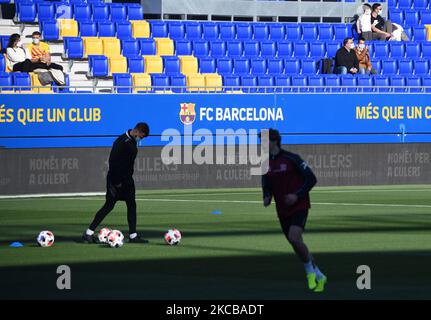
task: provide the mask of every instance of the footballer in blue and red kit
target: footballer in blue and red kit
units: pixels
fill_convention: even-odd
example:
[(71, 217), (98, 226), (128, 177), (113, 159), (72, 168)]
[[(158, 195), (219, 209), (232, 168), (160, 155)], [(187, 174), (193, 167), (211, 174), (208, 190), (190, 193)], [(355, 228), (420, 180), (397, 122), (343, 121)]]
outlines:
[(317, 180), (313, 172), (306, 162), (297, 154), (287, 151), (281, 148), (281, 136), (277, 130), (273, 129), (269, 129), (269, 165), (267, 173), (262, 176), (262, 185), (264, 204), (265, 208), (271, 204), (272, 198), (275, 201), (278, 218), (283, 232), (293, 248), (295, 252), (304, 264), (308, 282), (308, 287), (312, 290), (318, 292), (322, 292), (327, 281), (326, 276), (321, 272), (303, 240), (302, 236), (307, 220), (310, 207), (310, 192), (317, 182)]

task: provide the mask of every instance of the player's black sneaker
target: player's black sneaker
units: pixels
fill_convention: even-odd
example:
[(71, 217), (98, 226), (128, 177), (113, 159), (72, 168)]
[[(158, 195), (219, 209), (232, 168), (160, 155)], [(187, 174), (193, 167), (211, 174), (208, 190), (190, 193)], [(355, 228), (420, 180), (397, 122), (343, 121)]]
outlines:
[(144, 239), (138, 235), (134, 238), (133, 239), (129, 238), (128, 241), (130, 243), (143, 243), (145, 244), (150, 242), (146, 239)]
[(91, 235), (87, 235), (85, 231), (84, 232), (81, 238), (82, 243), (88, 243), (86, 244), (95, 243), (94, 237)]

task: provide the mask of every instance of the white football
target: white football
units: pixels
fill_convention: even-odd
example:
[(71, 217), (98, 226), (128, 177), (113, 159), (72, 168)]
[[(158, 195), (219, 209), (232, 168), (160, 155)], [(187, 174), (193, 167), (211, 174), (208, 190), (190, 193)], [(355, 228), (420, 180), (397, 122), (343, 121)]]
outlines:
[(37, 243), (38, 241), (39, 246), (44, 247), (49, 247), (53, 245), (54, 243), (54, 234), (50, 231), (45, 230), (40, 232), (37, 238)]
[(107, 238), (107, 242), (111, 248), (119, 248), (123, 246), (124, 242), (124, 235), (118, 230), (113, 230), (108, 234)]
[(178, 230), (174, 228), (172, 229), (170, 229), (165, 233), (164, 238), (167, 244), (172, 245), (176, 245), (180, 243), (182, 236), (179, 230)]
[(108, 228), (103, 228), (99, 231), (98, 238), (101, 243), (107, 243), (107, 239), (108, 235), (112, 230)]

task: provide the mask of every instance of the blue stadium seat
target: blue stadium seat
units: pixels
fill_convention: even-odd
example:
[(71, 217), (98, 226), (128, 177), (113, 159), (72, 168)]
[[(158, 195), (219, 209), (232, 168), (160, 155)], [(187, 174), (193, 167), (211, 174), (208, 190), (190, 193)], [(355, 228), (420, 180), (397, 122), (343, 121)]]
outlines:
[(208, 41), (204, 40), (195, 40), (197, 41), (193, 41), (193, 51), (195, 56), (198, 57), (205, 57), (209, 55), (209, 45)]
[[(306, 92), (308, 90), (305, 88), (307, 85), (307, 76), (297, 75), (296, 76), (292, 76), (291, 80), (291, 84), (293, 88), (292, 89), (293, 92), (298, 92), (298, 91), (302, 92)], [(305, 87), (303, 88), (296, 88), (298, 87)]]
[(200, 73), (216, 73), (216, 61), (214, 58), (208, 57), (204, 57), (199, 59), (199, 69)]
[(385, 58), (389, 56), (389, 47), (388, 43), (381, 41), (383, 42), (375, 42), (373, 46), (373, 56), (377, 58)]
[(127, 20), (127, 9), (125, 5), (124, 4), (116, 3), (111, 3), (110, 8), (110, 20), (114, 22)]
[(252, 39), (253, 35), (253, 31), (252, 26), (250, 23), (238, 23), (236, 26), (237, 39), (240, 40), (248, 40)]
[(223, 76), (222, 80), (223, 82), (223, 86), (227, 88), (224, 89), (228, 90), (232, 90), (234, 88), (240, 87), (241, 85), (241, 81), (240, 76), (236, 75), (229, 75), (227, 76)]
[(413, 63), (415, 75), (428, 75), (429, 73), (429, 63), (427, 59), (417, 59), (419, 60), (414, 60)]
[(418, 24), (419, 22), (419, 12), (415, 10), (404, 10), (404, 24), (402, 25), (414, 26)]
[(336, 56), (336, 52), (341, 48), (342, 44), (339, 42), (327, 42), (326, 45), (326, 57), (329, 58), (333, 58)]
[(186, 91), (185, 90), (186, 84), (186, 76), (181, 74), (176, 74), (178, 75), (172, 75), (170, 78), (170, 82), (172, 87), (172, 91), (177, 93)]
[(65, 50), (65, 54), (67, 58), (72, 59), (79, 59), (83, 57), (84, 50), (83, 49), (83, 43), (82, 38), (78, 37), (66, 37), (62, 40), (64, 40)]
[(303, 41), (298, 41), (293, 43), (293, 53), (295, 57), (308, 57), (309, 55), (309, 47), (307, 42)]
[(243, 55), (243, 42), (241, 41), (233, 40), (228, 42), (227, 43), (227, 50), (228, 56), (233, 57), (239, 57)]
[[(120, 87), (120, 88), (116, 88), (116, 92), (119, 93), (131, 93), (132, 91), (132, 79), (131, 74), (127, 73), (115, 73), (117, 74), (113, 74), (113, 83), (114, 87)], [(129, 87), (127, 88), (121, 88), (122, 87)]]
[(325, 57), (325, 52), (326, 52), (325, 48), (325, 44), (322, 42), (311, 42), (309, 43), (310, 49), (310, 56), (312, 57), (321, 58)]
[[(275, 57), (277, 51), (276, 42), (272, 41), (262, 41), (260, 44), (261, 52), (261, 56), (263, 57), (272, 58), (270, 57)], [(290, 54), (289, 56), (291, 56)]]
[(413, 5), (414, 9), (418, 10), (427, 9), (428, 7), (428, 0), (414, 0)]
[(393, 8), (397, 7), (397, 1), (399, 0), (389, 0), (387, 1), (388, 5), (388, 8)]
[(148, 38), (139, 38), (140, 45), (141, 51), (141, 55), (155, 55), (156, 53), (156, 45), (154, 39)]
[(287, 58), (292, 57), (293, 53), (293, 49), (292, 42), (288, 41), (279, 41), (277, 44), (277, 56), (281, 58)]
[(0, 35), (0, 45), (2, 49), (6, 49), (9, 41), (9, 37), (11, 36), (7, 35)]
[(289, 58), (291, 59), (286, 59), (284, 60), (285, 72), (287, 74), (291, 74), (296, 75), (300, 73), (300, 61), (294, 58)]
[(250, 72), (250, 60), (245, 58), (238, 58), (234, 59), (234, 73), (237, 74), (249, 74)]
[(284, 71), (284, 62), (282, 59), (276, 58), (272, 58), (267, 60), (268, 72), (270, 74), (282, 74)]
[(299, 24), (289, 24), (285, 26), (286, 32), (286, 36), (287, 40), (291, 41), (294, 40), (301, 40), (302, 36), (301, 32), (301, 28)]
[(431, 24), (431, 11), (427, 10), (422, 10), (420, 11), (421, 23), (422, 25), (429, 24)]
[(92, 4), (92, 8), (93, 20), (97, 22), (100, 21), (105, 21), (109, 19), (109, 8), (106, 4), (102, 3), (98, 3), (100, 4)]
[(177, 74), (181, 73), (180, 66), (180, 62), (178, 57), (176, 56), (163, 56), (162, 59), (163, 59), (164, 69), (164, 73), (170, 75)]
[[(322, 92), (325, 90), (323, 89), (324, 83), (324, 78), (321, 76), (308, 76), (308, 86), (311, 87), (315, 87), (313, 88), (309, 88), (309, 91), (312, 92)], [(315, 88), (317, 87), (323, 87), (321, 88)]]
[(132, 37), (132, 26), (130, 22), (128, 21), (123, 21), (121, 22), (116, 22), (115, 25), (117, 36), (117, 38), (122, 39), (128, 39)]
[(275, 89), (276, 92), (290, 92), (291, 90), (291, 80), (290, 76), (284, 75), (276, 75), (275, 78), (275, 86), (280, 87)]
[(340, 80), (341, 82), (341, 86), (346, 87), (353, 87), (351, 88), (345, 88), (341, 91), (353, 92), (357, 92), (357, 81), (356, 77), (349, 74), (350, 75), (345, 75), (341, 76)]
[[(286, 38), (286, 32), (285, 28), (283, 24), (273, 23), (274, 24), (270, 24), (269, 29), (270, 35), (270, 39), (273, 40), (282, 40)], [(286, 27), (289, 28), (289, 26)], [(299, 30), (299, 25), (298, 28)]]
[(82, 21), (78, 23), (79, 29), (79, 33), (81, 37), (93, 37), (97, 36), (97, 26), (95, 22), (89, 21)]
[(214, 40), (210, 42), (211, 56), (214, 57), (225, 57), (226, 55), (227, 49), (226, 42), (221, 40)]
[(311, 75), (313, 75), (317, 73), (317, 68), (316, 61), (313, 59), (305, 59), (301, 60), (301, 66), (302, 74)]
[(389, 43), (390, 53), (392, 58), (404, 58), (405, 56), (405, 47), (403, 42), (393, 42), (393, 41)]
[(104, 22), (99, 22), (97, 23), (98, 33), (99, 37), (115, 37), (116, 35), (115, 26), (113, 22), (107, 21), (102, 21)]
[(342, 24), (336, 24), (333, 26), (334, 32), (334, 39), (337, 40), (343, 40), (347, 37), (351, 36), (350, 27), (350, 26)]
[(47, 20), (55, 19), (55, 7), (53, 3), (47, 2), (43, 2), (41, 3), (37, 3), (37, 11), (38, 21)]
[(168, 25), (165, 23), (167, 22), (154, 20), (150, 22), (151, 35), (154, 39), (154, 37), (159, 37), (164, 38), (168, 37)]
[(269, 93), (274, 92), (274, 88), (273, 88), (275, 84), (274, 79), (275, 78), (269, 75), (261, 75), (257, 77), (257, 84), (259, 88), (258, 87), (258, 92), (265, 93)]
[(406, 87), (405, 89), (406, 83), (405, 79), (403, 76), (393, 75), (395, 76), (391, 76), (389, 80), (390, 80), (390, 85), (393, 87), (399, 87), (397, 88), (393, 88), (393, 92), (406, 92)]
[(128, 72), (131, 73), (143, 73), (145, 70), (143, 57), (138, 55), (139, 56), (131, 57), (127, 58), (128, 66)]
[(380, 92), (389, 92), (390, 90), (391, 89), (385, 87), (389, 87), (389, 80), (387, 76), (377, 75), (375, 76), (373, 76), (373, 81), (374, 87), (378, 87), (375, 90), (375, 91)]
[(41, 26), (42, 34), (43, 39), (47, 41), (56, 40), (60, 39), (59, 38), (59, 28), (56, 20), (46, 20), (41, 22)]
[(79, 21), (86, 20), (91, 20), (91, 6), (86, 3), (76, 3), (78, 4), (74, 4), (74, 14), (75, 20)]
[(255, 76), (251, 75), (244, 75), (246, 76), (241, 76), (241, 81), (242, 91), (245, 92), (249, 93), (256, 92), (257, 80), (257, 79)]
[(16, 72), (12, 73), (12, 79), (14, 87), (19, 87), (14, 89), (17, 91), (30, 91), (31, 89), (31, 81), (30, 76), (28, 73), (20, 72)]
[(331, 24), (319, 24), (318, 26), (319, 40), (333, 40), (334, 36), (334, 32)]
[(422, 82), (422, 86), (425, 87), (425, 92), (429, 93), (430, 91), (431, 93), (431, 76), (422, 76), (421, 78)]
[(412, 0), (398, 0), (398, 8), (403, 9), (410, 9), (412, 6)]
[(307, 25), (302, 25), (302, 30), (303, 40), (311, 40), (313, 41), (317, 39), (318, 37), (318, 32), (316, 24), (305, 24)]
[(198, 40), (202, 38), (202, 27), (200, 23), (196, 22), (186, 22), (185, 26), (186, 30), (186, 35), (187, 39), (194, 40)]
[[(55, 11), (55, 18), (60, 19), (72, 19), (73, 17), (73, 5), (70, 3), (66, 1), (56, 1), (55, 3), (54, 1)], [(43, 0), (39, 0), (41, 1)]]
[(233, 72), (233, 63), (232, 59), (228, 58), (218, 58), (217, 61), (217, 72), (220, 74), (232, 74)]
[(5, 72), (6, 70), (6, 63), (5, 58), (3, 54), (0, 54), (0, 72)]
[(181, 40), (185, 38), (185, 26), (183, 23), (179, 22), (172, 22), (168, 24), (169, 36), (171, 39), (176, 40)]
[(421, 51), (420, 44), (418, 43), (411, 42), (407, 42), (405, 43), (406, 53), (406, 57), (411, 58), (417, 58), (421, 56)]
[(373, 90), (373, 78), (368, 75), (358, 75), (357, 78), (357, 86), (358, 92), (372, 92)]
[(421, 46), (422, 57), (424, 58), (431, 59), (431, 42), (422, 42), (420, 46)]
[(4, 72), (0, 72), (0, 87), (2, 87), (2, 90), (12, 90), (12, 87), (7, 87), (13, 85), (13, 81), (12, 78), (11, 73)]
[(402, 25), (404, 25), (404, 13), (402, 10), (398, 9), (391, 9), (389, 10), (388, 11), (389, 19), (393, 22)]
[(175, 43), (175, 51), (177, 56), (184, 55), (192, 55), (193, 50), (192, 43), (191, 41), (187, 40), (176, 40)]
[(29, 2), (27, 3), (18, 3), (17, 8), (17, 14), (20, 22), (34, 22), (36, 18), (37, 11), (36, 6), (36, 4)]
[(109, 71), (108, 66), (108, 59), (106, 56), (100, 55), (91, 55), (88, 57), (89, 61), (89, 65), (90, 75), (94, 77), (104, 77), (108, 76)]
[(380, 74), (382, 69), (381, 61), (380, 59), (376, 59), (372, 58), (371, 61), (373, 69), (375, 69), (376, 70), (378, 74)]
[(235, 27), (232, 23), (220, 23), (219, 25), (220, 35), (220, 39), (225, 40), (231, 40), (235, 39), (236, 36)]
[(253, 24), (253, 31), (254, 39), (262, 41), (263, 40), (268, 40), (269, 38), (269, 30), (267, 24), (263, 23), (255, 23), (257, 24)]
[(267, 72), (267, 63), (266, 59), (262, 58), (253, 58), (251, 61), (251, 73), (255, 75), (259, 75), (266, 74)]
[(161, 91), (166, 90), (170, 87), (170, 78), (168, 75), (164, 74), (151, 74), (151, 80), (152, 86), (157, 92), (157, 90)]
[(325, 77), (325, 86), (331, 88), (327, 88), (326, 91), (331, 92), (339, 92), (342, 90), (339, 88), (341, 85), (341, 81), (339, 76), (330, 74), (326, 76)]
[(142, 20), (143, 18), (143, 9), (141, 5), (142, 4), (134, 3), (126, 3), (127, 11), (127, 19), (130, 20)]
[(425, 28), (423, 27), (425, 26), (414, 26), (413, 28), (412, 26), (413, 36), (413, 40), (416, 41), (426, 41), (427, 39), (427, 33)]
[(139, 55), (140, 51), (139, 42), (135, 39), (126, 39), (121, 41), (122, 55), (126, 57), (133, 57)]
[(385, 59), (383, 60), (382, 61), (382, 74), (389, 74), (387, 75), (397, 74), (398, 71), (397, 62), (395, 59)]
[[(407, 77), (406, 78), (406, 86), (409, 87), (409, 91), (412, 92), (421, 92), (421, 88), (420, 88), (422, 84), (421, 82), (421, 78), (417, 76), (409, 76)], [(414, 87), (418, 87), (419, 88), (414, 88)]]
[(214, 22), (205, 22), (202, 24), (203, 30), (203, 35), (204, 39), (209, 40), (214, 40), (219, 38), (219, 29), (218, 24), (217, 24)]
[(398, 59), (399, 73), (401, 75), (411, 75), (413, 72), (413, 65), (412, 60), (406, 59), (400, 59), (399, 61)]
[(404, 26), (404, 30), (405, 34), (408, 36), (408, 39), (412, 39), (413, 36), (412, 27), (408, 26)]
[(258, 57), (260, 54), (260, 44), (258, 41), (254, 41), (252, 40), (250, 41), (244, 41), (244, 56), (247, 57)]

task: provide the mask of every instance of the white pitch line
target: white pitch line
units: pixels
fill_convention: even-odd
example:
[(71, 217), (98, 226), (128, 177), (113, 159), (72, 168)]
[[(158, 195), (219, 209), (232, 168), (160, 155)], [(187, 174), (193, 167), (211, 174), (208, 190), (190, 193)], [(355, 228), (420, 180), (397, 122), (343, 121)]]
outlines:
[[(202, 203), (234, 203), (255, 204), (259, 204), (263, 201), (247, 200), (225, 200), (203, 199), (175, 199), (153, 198), (136, 198), (136, 201), (146, 201), (169, 202), (189, 202)], [(399, 204), (359, 203), (348, 203), (326, 202), (312, 202), (312, 205), (322, 205), (355, 206), (366, 206), (389, 207), (396, 207), (419, 208), (431, 208), (431, 205), (415, 205)], [(105, 200), (102, 198), (56, 198), (59, 200), (81, 200), (96, 201), (100, 201)]]

